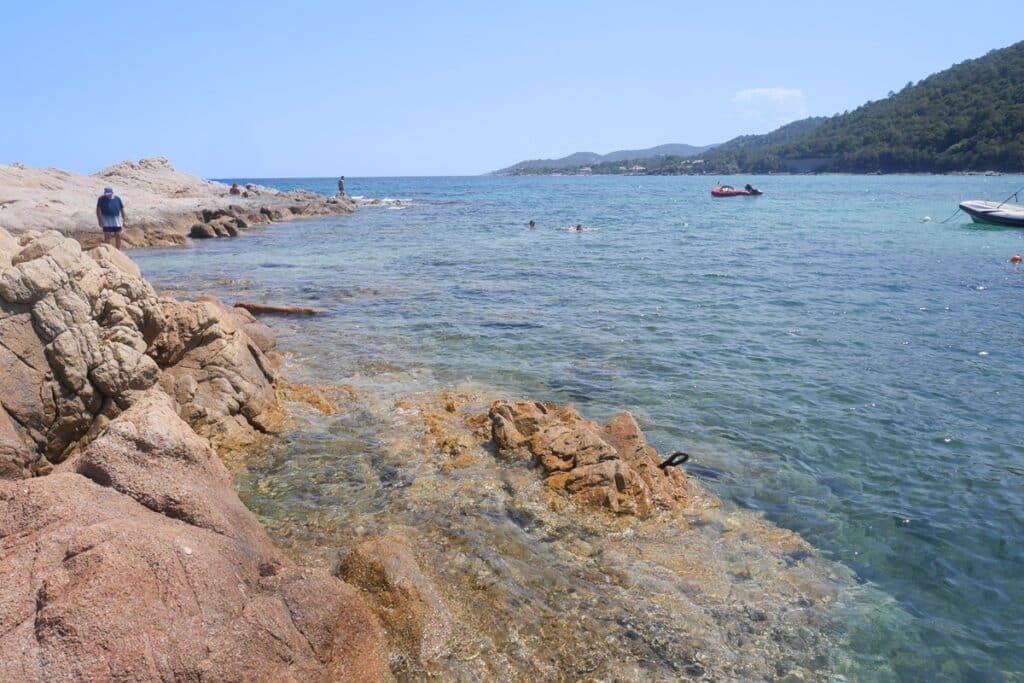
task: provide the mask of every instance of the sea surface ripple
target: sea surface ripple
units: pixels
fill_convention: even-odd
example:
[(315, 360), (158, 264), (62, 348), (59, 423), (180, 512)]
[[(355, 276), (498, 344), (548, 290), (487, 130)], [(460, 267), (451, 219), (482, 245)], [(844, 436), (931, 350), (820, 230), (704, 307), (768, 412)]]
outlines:
[[(470, 382), (494, 388), (503, 395), (575, 403), (587, 417), (604, 420), (623, 408), (634, 412), (660, 451), (689, 450), (700, 477), (721, 496), (798, 532), (891, 600), (850, 616), (851, 656), (882, 679), (1019, 680), (1024, 671), (1024, 275), (1007, 261), (1024, 250), (1024, 231), (982, 228), (961, 215), (943, 223), (963, 198), (1001, 199), (1024, 184), (1022, 177), (815, 177), (742, 178), (766, 190), (763, 198), (711, 199), (712, 177), (348, 178), (351, 194), (402, 199), (401, 203), (361, 208), (355, 215), (251, 229), (243, 240), (210, 240), (184, 249), (133, 251), (148, 278), (161, 286), (240, 299), (315, 305), (328, 311), (320, 319), (275, 321), (281, 345), (307, 363), (312, 377), (398, 376), (413, 389)], [(263, 179), (265, 185), (332, 192), (332, 179)]]

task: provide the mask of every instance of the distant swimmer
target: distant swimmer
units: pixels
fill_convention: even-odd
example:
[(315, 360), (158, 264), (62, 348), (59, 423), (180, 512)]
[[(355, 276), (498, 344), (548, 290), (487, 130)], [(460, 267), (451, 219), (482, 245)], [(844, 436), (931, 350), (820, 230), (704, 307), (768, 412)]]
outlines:
[(527, 225), (529, 229), (535, 229), (536, 225), (534, 220), (531, 219), (528, 223)]
[(1022, 257), (1018, 254), (1016, 254), (1011, 256), (1009, 260), (1015, 267), (1019, 267), (1022, 261)]
[(582, 232), (586, 229), (580, 224), (577, 224), (574, 228), (575, 232)]

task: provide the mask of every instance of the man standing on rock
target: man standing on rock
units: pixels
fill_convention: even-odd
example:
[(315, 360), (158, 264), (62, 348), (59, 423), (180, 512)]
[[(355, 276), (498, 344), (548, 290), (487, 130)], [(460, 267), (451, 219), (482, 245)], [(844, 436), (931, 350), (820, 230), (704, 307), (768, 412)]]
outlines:
[(340, 176), (337, 183), (338, 191), (338, 196), (345, 197), (345, 176)]
[(118, 250), (122, 249), (121, 238), (124, 221), (124, 207), (120, 197), (115, 196), (111, 187), (106, 187), (103, 194), (98, 200), (96, 210), (98, 222), (104, 233), (104, 242), (110, 244), (111, 238), (115, 238), (115, 245)]

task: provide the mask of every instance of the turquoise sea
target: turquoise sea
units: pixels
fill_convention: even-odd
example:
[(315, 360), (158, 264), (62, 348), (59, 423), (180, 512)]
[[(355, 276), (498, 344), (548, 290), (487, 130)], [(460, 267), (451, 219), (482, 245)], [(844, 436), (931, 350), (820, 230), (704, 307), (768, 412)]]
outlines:
[[(349, 195), (403, 199), (401, 204), (362, 208), (352, 216), (286, 223), (252, 230), (242, 239), (205, 241), (184, 249), (133, 251), (146, 276), (159, 286), (219, 296), (316, 305), (328, 311), (322, 318), (273, 321), (281, 348), (303, 361), (308, 379), (328, 382), (375, 376), (416, 389), (472, 384), (493, 388), (500, 395), (575, 403), (587, 417), (604, 420), (623, 408), (633, 411), (659, 451), (691, 451), (690, 472), (727, 500), (798, 532), (882, 597), (849, 617), (849, 655), (858, 678), (885, 680), (1023, 680), (1024, 662), (1024, 274), (1007, 260), (1024, 249), (1024, 230), (984, 228), (959, 215), (944, 223), (962, 198), (1002, 199), (1024, 185), (1024, 177), (907, 177), (796, 176), (722, 179), (765, 189), (761, 198), (712, 199), (713, 177), (348, 178)], [(261, 179), (260, 185), (334, 193), (334, 179)], [(316, 487), (294, 484), (294, 497), (319, 506)], [(242, 491), (259, 512), (260, 494)]]

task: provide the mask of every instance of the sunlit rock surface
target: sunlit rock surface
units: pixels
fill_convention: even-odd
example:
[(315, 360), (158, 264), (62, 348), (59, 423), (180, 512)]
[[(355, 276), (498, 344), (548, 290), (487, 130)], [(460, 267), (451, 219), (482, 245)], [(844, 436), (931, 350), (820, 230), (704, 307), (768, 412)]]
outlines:
[(387, 638), (370, 604), (353, 588), (324, 570), (299, 567), (276, 549), (252, 513), (245, 508), (218, 453), (245, 448), (279, 426), (283, 416), (274, 387), (276, 358), (273, 335), (245, 311), (229, 309), (210, 297), (192, 304), (158, 297), (129, 259), (106, 246), (84, 253), (78, 243), (55, 232), (25, 233), (16, 239), (0, 229), (0, 681), (113, 680), (165, 681), (170, 680), (388, 680)]
[(188, 238), (234, 237), (254, 225), (299, 218), (351, 213), (356, 205), (349, 197), (327, 197), (307, 191), (284, 192), (251, 184), (233, 196), (225, 184), (204, 179), (175, 169), (167, 158), (153, 157), (134, 162), (124, 161), (88, 176), (52, 168), (39, 169), (17, 164), (0, 167), (0, 227), (16, 233), (34, 230), (56, 230), (90, 246), (100, 243), (104, 237), (95, 217), (96, 201), (106, 186), (111, 186), (124, 202), (126, 218), (123, 238), (129, 246), (184, 244)]
[(655, 509), (682, 509), (694, 503), (697, 490), (691, 487), (685, 475), (675, 467), (659, 468), (660, 459), (656, 451), (650, 446), (632, 415), (627, 412), (620, 413), (605, 428), (583, 418), (573, 407), (535, 402), (498, 401), (489, 410), (495, 442), (500, 455), (529, 456), (542, 468), (546, 484), (553, 489), (565, 492), (573, 501), (625, 514), (648, 515)]
[(45, 477), (0, 484), (0, 680), (378, 680), (388, 677), (381, 626), (354, 589), (322, 571), (297, 567), (274, 548), (258, 523), (234, 495), (229, 474), (209, 444), (176, 416), (169, 397), (154, 389), (111, 422), (89, 446)]
[[(403, 381), (390, 384), (379, 375), (321, 393), (338, 397), (330, 411), (298, 408), (301, 426), (285, 446), (271, 448), (241, 480), (240, 491), (282, 547), (305, 563), (330, 567), (368, 540), (400, 535), (453, 617), (446, 653), (431, 660), (403, 659), (395, 669), (400, 677), (483, 680), (832, 680), (841, 670), (845, 637), (840, 616), (859, 591), (848, 570), (823, 558), (797, 534), (773, 525), (755, 514), (723, 504), (700, 482), (680, 471), (682, 498), (653, 496), (648, 515), (623, 513), (546, 484), (549, 475), (528, 449), (504, 453), (493, 433), (491, 410), (509, 404), (473, 387), (458, 391), (409, 393)], [(567, 421), (605, 443), (599, 448), (661, 460), (636, 430), (635, 421), (619, 417), (603, 428), (563, 406), (546, 406), (543, 420)]]
[(275, 355), (269, 332), (244, 311), (225, 307), (211, 297), (192, 304), (158, 296), (128, 257), (105, 245), (84, 253), (79, 243), (56, 232), (22, 234), (16, 239), (0, 229), (0, 264), (0, 297), (0, 474), (11, 478), (44, 472), (88, 441), (115, 416), (133, 404), (137, 395), (159, 384), (174, 399), (178, 413), (219, 448), (244, 448), (256, 441), (261, 433), (276, 431), (283, 419), (273, 386)]

